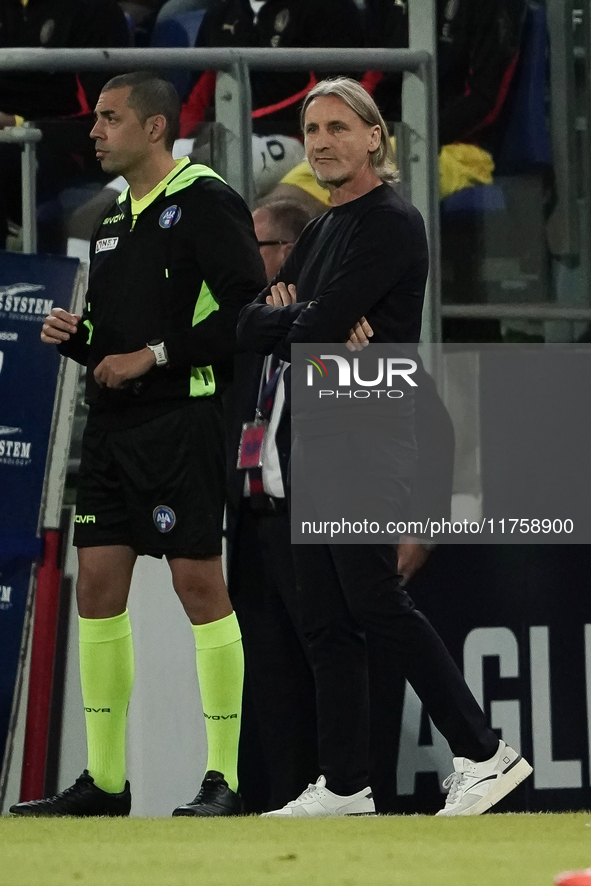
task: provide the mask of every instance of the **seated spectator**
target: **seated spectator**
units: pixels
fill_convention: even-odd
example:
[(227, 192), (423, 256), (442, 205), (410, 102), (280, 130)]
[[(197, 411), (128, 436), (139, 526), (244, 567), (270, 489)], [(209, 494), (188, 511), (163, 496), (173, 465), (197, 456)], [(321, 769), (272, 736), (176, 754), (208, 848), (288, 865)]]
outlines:
[(296, 203), (303, 209), (309, 212), (311, 216), (316, 216), (330, 208), (330, 193), (318, 183), (307, 160), (303, 160), (289, 171), (281, 180), (277, 186), (264, 198), (263, 203), (270, 203), (280, 200), (288, 200)]
[(155, 18), (166, 1), (167, 0), (119, 0), (119, 4), (125, 14), (131, 17), (136, 25), (140, 25), (151, 18)]
[[(439, 165), (441, 200), (464, 187), (491, 183), (494, 169), (493, 153), (502, 123), (501, 111), (516, 67), (527, 0), (437, 0), (437, 46), (440, 154)], [(366, 0), (366, 42), (371, 47), (404, 48), (408, 46), (408, 4), (381, 0)], [(283, 176), (277, 188), (268, 195), (269, 200), (285, 198), (297, 200), (303, 205), (320, 211), (330, 205), (329, 192), (317, 184), (308, 163), (304, 160)], [(386, 121), (395, 122), (401, 120), (401, 96), (402, 74), (368, 71), (361, 82), (378, 104)]]
[(167, 5), (165, 0), (119, 0), (119, 4), (126, 16), (132, 33), (132, 44), (136, 46), (148, 46), (152, 30), (157, 19), (162, 9), (163, 5)]
[[(84, 72), (78, 76), (74, 72), (24, 71), (0, 71), (0, 128), (22, 124), (26, 120), (33, 121), (43, 132), (43, 139), (37, 146), (39, 202), (52, 198), (68, 183), (82, 173), (96, 170), (97, 166), (92, 143), (88, 136), (91, 128), (91, 114), (108, 73)], [(6, 0), (0, 6), (0, 43), (3, 48), (12, 47), (83, 48), (96, 47), (120, 47), (128, 45), (128, 28), (122, 11), (114, 0)], [(8, 218), (20, 224), (21, 208), (20, 173), (20, 146), (1, 144), (0, 149), (0, 244), (5, 243)]]
[[(490, 151), (494, 151), (496, 133), (502, 108), (517, 63), (527, 0), (437, 0), (437, 48), (439, 123), (439, 143), (444, 145), (460, 142), (477, 144)], [(408, 3), (391, 3), (387, 0), (366, 0), (367, 42), (369, 46), (399, 48), (408, 47)], [(374, 79), (373, 95), (387, 121), (400, 121), (401, 99), (401, 74), (378, 75)]]
[[(361, 45), (363, 33), (361, 16), (354, 0), (325, 0), (321, 3), (311, 0), (222, 0), (206, 13), (197, 38), (197, 47), (285, 47), (289, 48), (352, 47)], [(253, 132), (266, 143), (271, 136), (275, 146), (267, 151), (260, 143), (253, 144), (253, 155), (255, 159), (255, 185), (258, 197), (263, 196), (295, 162), (292, 155), (297, 148), (297, 160), (303, 159), (303, 150), (297, 141), (295, 148), (289, 137), (299, 140), (299, 107), (303, 98), (322, 74), (310, 71), (281, 72), (251, 71)], [(199, 76), (181, 114), (181, 135), (188, 136), (202, 122), (213, 119), (213, 99), (216, 76), (215, 71), (207, 71)], [(265, 161), (258, 170), (256, 164), (262, 148)], [(284, 154), (290, 155), (288, 164), (282, 163)]]

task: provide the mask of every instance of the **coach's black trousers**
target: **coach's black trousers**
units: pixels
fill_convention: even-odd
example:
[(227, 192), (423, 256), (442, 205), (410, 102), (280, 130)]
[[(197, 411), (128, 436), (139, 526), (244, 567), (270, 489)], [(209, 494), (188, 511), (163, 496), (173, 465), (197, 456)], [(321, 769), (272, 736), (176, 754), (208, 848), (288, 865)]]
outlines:
[[(314, 682), (305, 642), (300, 632), (290, 540), (288, 511), (274, 515), (256, 514), (250, 509), (248, 499), (244, 499), (234, 535), (229, 587), (232, 600), (241, 627), (245, 661), (245, 688), (253, 707), (264, 766), (267, 772), (270, 794), (264, 805), (265, 810), (280, 808), (300, 794), (318, 775)], [(255, 811), (256, 802), (251, 804), (246, 780), (248, 765), (255, 756), (252, 742), (244, 729), (241, 741), (239, 768), (241, 772), (242, 788), (248, 811)]]
[(488, 726), (484, 715), (443, 643), (426, 618), (418, 611), (399, 583), (396, 547), (392, 545), (293, 545), (303, 632), (310, 646), (316, 687), (320, 771), (326, 776), (329, 789), (339, 794), (352, 794), (369, 784), (369, 718), (368, 681), (372, 678), (367, 665), (386, 673), (398, 667), (404, 674), (423, 703), (434, 724), (446, 738), (454, 755), (481, 761), (490, 758), (498, 748), (498, 738)]

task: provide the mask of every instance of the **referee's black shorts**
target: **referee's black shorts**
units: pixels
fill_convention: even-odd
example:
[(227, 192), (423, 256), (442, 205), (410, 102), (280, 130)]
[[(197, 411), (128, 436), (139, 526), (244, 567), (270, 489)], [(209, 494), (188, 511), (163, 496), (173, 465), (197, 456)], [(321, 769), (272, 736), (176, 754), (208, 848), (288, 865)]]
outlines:
[(128, 429), (106, 430), (90, 415), (83, 437), (75, 519), (74, 546), (81, 547), (127, 545), (137, 553), (159, 557), (199, 559), (221, 555), (224, 502), (224, 443), (221, 404), (217, 398), (198, 398), (153, 419)]

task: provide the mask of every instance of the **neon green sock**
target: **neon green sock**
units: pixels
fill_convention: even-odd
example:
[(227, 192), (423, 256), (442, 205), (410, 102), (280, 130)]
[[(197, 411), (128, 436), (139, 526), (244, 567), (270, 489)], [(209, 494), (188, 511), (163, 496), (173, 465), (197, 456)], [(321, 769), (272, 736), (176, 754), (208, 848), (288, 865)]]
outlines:
[(198, 678), (206, 725), (208, 748), (207, 770), (215, 770), (222, 773), (231, 790), (238, 791), (237, 763), (240, 729), (244, 663), (240, 628), (235, 613), (230, 615), (210, 623), (201, 625), (192, 625), (195, 638)]
[(126, 721), (134, 674), (133, 646), (128, 610), (118, 616), (104, 619), (93, 619), (79, 618), (80, 669), (83, 701), (85, 708), (88, 754), (88, 770), (98, 787), (112, 794), (124, 790), (126, 765)]

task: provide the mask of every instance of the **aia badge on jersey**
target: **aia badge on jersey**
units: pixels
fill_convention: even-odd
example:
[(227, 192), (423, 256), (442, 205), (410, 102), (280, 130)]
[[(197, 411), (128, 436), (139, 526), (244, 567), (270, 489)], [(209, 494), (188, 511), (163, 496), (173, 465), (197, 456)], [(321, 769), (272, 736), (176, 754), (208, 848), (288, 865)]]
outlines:
[(118, 237), (113, 237), (109, 238), (105, 238), (97, 240), (95, 250), (95, 254), (102, 252), (111, 250), (115, 249), (118, 243)]
[(163, 211), (159, 219), (159, 223), (160, 227), (165, 229), (173, 226), (180, 220), (181, 214), (181, 208), (176, 205), (172, 205)]
[(173, 510), (166, 506), (157, 506), (153, 512), (153, 520), (158, 530), (162, 533), (168, 532), (173, 528), (176, 523), (176, 516)]

